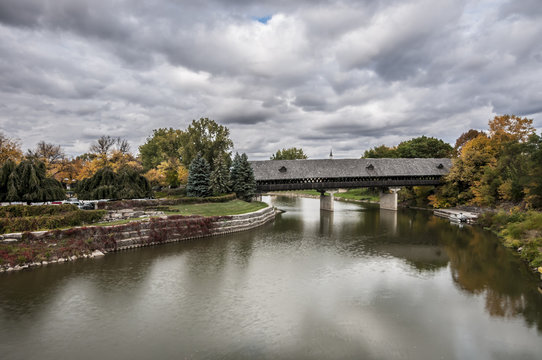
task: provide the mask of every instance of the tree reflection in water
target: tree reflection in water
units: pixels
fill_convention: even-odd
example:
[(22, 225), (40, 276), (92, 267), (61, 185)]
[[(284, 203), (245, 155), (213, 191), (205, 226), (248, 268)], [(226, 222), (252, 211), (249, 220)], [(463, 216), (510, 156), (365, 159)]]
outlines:
[[(542, 331), (542, 302), (542, 298), (536, 289), (537, 280), (524, 263), (507, 248), (500, 244), (498, 239), (492, 234), (479, 228), (467, 226), (462, 228), (458, 227), (453, 228), (446, 222), (436, 218), (431, 218), (426, 225), (441, 234), (441, 242), (444, 246), (449, 257), (452, 277), (460, 289), (473, 294), (482, 294), (485, 298), (485, 308), (491, 316), (502, 317), (513, 317), (522, 316), (530, 326), (536, 326), (538, 330)], [(444, 227), (448, 227), (447, 231), (440, 229)]]

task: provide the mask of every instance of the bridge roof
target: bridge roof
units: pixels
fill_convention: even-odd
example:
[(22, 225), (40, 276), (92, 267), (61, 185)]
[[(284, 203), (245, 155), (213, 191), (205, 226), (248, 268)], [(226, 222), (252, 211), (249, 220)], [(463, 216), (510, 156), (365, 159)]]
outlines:
[[(331, 178), (364, 177), (409, 176), (442, 176), (448, 174), (452, 164), (451, 159), (445, 158), (432, 158), (428, 159), (424, 158), (381, 158), (377, 159), (319, 159), (297, 160), (279, 160), (251, 161), (250, 163), (254, 171), (256, 181), (267, 180), (302, 179), (311, 178)], [(438, 168), (441, 163), (442, 167)]]

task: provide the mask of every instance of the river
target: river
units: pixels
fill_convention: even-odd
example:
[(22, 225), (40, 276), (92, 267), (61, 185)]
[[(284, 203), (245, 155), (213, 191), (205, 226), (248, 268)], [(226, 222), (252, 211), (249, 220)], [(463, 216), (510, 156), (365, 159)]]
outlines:
[(476, 227), (455, 225), (423, 211), (386, 211), (374, 206), (335, 202), (334, 213), (320, 211), (318, 199), (267, 197), (267, 201), (284, 210), (273, 222), (251, 231), (110, 254), (102, 258), (50, 265), (34, 270), (0, 274), (0, 359), (388, 359), (542, 359), (542, 295), (537, 290), (537, 279), (517, 257), (502, 246), (493, 234)]

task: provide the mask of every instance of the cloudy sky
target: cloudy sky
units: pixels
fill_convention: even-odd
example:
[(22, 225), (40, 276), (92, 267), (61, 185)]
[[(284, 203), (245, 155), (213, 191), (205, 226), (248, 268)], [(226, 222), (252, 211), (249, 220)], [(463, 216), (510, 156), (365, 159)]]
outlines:
[(103, 134), (128, 138), (134, 150), (158, 127), (186, 128), (193, 119), (207, 116), (228, 127), (237, 151), (247, 152), (251, 159), (266, 159), (280, 147), (301, 146), (311, 158), (327, 157), (331, 146), (336, 157), (359, 157), (367, 148), (382, 144), (390, 145), (425, 134), (453, 143), (461, 133), (471, 128), (486, 129), (487, 121), (497, 114), (516, 114), (534, 119), (536, 128), (542, 129), (542, 5), (539, 0), (351, 0), (208, 0), (0, 0), (0, 130), (10, 137), (18, 138), (26, 151), (41, 140), (62, 145), (69, 156), (87, 152), (90, 143)]

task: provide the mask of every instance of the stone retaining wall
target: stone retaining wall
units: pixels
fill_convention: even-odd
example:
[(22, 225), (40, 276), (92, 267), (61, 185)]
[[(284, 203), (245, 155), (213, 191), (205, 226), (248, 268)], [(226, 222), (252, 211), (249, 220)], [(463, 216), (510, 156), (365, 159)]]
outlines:
[(116, 251), (179, 241), (210, 236), (226, 234), (252, 229), (274, 220), (276, 212), (275, 208), (269, 206), (263, 209), (250, 213), (238, 215), (208, 218), (196, 216), (187, 217), (179, 216), (166, 216), (138, 221), (133, 223), (103, 227), (84, 227), (62, 230), (5, 234), (0, 236), (0, 243), (15, 245), (24, 238), (30, 237), (35, 240), (40, 240), (47, 243), (56, 242), (60, 239), (71, 238), (74, 231), (84, 238), (93, 238), (97, 240), (109, 239), (109, 247), (89, 253), (82, 254), (62, 258), (48, 259), (48, 261), (20, 264), (13, 266), (0, 266), (0, 272), (16, 270), (53, 263), (71, 261), (81, 258), (94, 257), (103, 255), (102, 250)]
[(106, 222), (111, 221), (125, 220), (130, 219), (150, 217), (159, 216), (163, 216), (165, 212), (159, 211), (149, 211), (129, 209), (124, 209), (120, 210), (114, 210), (110, 211), (103, 217), (102, 221)]
[(122, 250), (165, 243), (174, 242), (196, 238), (226, 234), (248, 230), (258, 227), (274, 219), (276, 214), (274, 207), (269, 207), (250, 213), (225, 217), (216, 221), (211, 224), (209, 233), (205, 232), (201, 232), (195, 235), (187, 236), (183, 234), (182, 229), (168, 226), (167, 221), (167, 217), (162, 217), (166, 222), (161, 230), (168, 233), (168, 240), (157, 242), (150, 241), (152, 230), (150, 226), (143, 226), (141, 230), (137, 231), (127, 231), (118, 233), (117, 246), (117, 250)]

